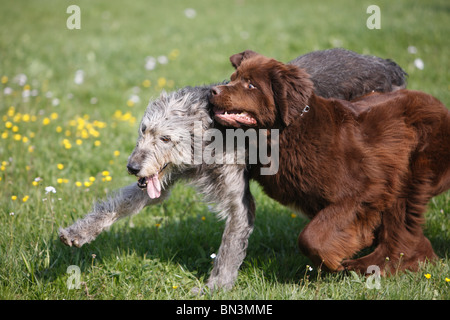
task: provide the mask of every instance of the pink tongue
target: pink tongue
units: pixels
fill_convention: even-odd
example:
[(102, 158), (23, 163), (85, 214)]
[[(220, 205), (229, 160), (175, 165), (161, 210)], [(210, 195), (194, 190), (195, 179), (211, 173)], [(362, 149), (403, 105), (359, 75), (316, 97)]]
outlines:
[(151, 175), (153, 176), (148, 177), (147, 186), (147, 192), (150, 198), (153, 199), (160, 197), (161, 193), (161, 186), (158, 178), (158, 174)]

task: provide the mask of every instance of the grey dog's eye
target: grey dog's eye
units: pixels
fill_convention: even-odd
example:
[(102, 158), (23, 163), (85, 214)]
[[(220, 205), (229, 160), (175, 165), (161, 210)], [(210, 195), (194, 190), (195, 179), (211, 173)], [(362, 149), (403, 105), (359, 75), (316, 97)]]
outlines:
[(170, 142), (171, 140), (172, 139), (168, 136), (164, 136), (160, 137), (160, 140), (166, 143)]
[(143, 134), (144, 134), (147, 128), (144, 124), (143, 124), (141, 128), (142, 135)]

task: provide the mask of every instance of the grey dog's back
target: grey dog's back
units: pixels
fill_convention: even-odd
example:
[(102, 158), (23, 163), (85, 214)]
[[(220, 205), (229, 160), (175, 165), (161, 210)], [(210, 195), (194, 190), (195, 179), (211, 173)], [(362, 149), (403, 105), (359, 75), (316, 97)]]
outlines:
[(387, 92), (398, 90), (406, 87), (406, 81), (407, 73), (393, 61), (388, 59), (383, 59), (375, 56), (361, 55), (351, 51), (339, 48), (335, 48), (327, 50), (311, 52), (296, 58), (288, 63), (306, 70), (314, 84), (316, 94), (326, 98), (338, 98), (347, 100), (351, 100), (369, 93), (372, 91)]

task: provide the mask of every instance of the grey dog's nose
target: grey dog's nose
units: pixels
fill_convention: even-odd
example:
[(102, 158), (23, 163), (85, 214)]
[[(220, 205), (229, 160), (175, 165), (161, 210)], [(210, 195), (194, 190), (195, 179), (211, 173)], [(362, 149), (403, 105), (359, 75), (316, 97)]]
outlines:
[(133, 175), (134, 175), (138, 174), (141, 169), (141, 168), (138, 164), (134, 163), (128, 163), (127, 166), (128, 172)]

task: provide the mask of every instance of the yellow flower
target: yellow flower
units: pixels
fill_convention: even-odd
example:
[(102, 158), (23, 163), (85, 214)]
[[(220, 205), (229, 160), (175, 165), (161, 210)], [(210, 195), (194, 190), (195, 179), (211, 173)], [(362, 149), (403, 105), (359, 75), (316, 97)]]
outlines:
[(446, 282), (450, 282), (450, 278), (446, 277), (445, 280)]
[(3, 140), (4, 139), (7, 139), (8, 137), (8, 132), (4, 131), (6, 132), (3, 132), (1, 136)]
[(80, 145), (84, 142), (80, 139), (77, 139), (76, 142), (77, 145)]
[(158, 228), (162, 225), (160, 223), (156, 223), (155, 226), (157, 228)]
[(94, 146), (98, 147), (99, 146), (101, 145), (101, 141), (97, 140), (94, 142)]
[(22, 138), (23, 137), (19, 134), (15, 134), (13, 138), (15, 139), (13, 140), (20, 141)]
[(48, 125), (50, 123), (50, 119), (46, 117), (46, 118), (43, 119), (42, 124), (44, 125)]
[(143, 81), (142, 84), (145, 88), (147, 88), (151, 86), (151, 81), (147, 79)]
[(57, 163), (57, 167), (59, 170), (63, 170), (64, 169), (64, 165), (60, 163), (58, 165)]
[(175, 285), (171, 287), (174, 289), (177, 289), (179, 287)]
[(79, 181), (76, 181), (75, 184), (77, 187), (81, 187), (82, 185), (83, 184)]
[(13, 126), (12, 122), (8, 121), (5, 123), (5, 127), (8, 129), (12, 128)]
[(38, 181), (33, 181), (32, 184), (34, 186), (38, 186), (39, 185)]
[(87, 181), (85, 182), (84, 183), (85, 188), (86, 187), (90, 187), (92, 184), (92, 183)]
[(29, 198), (29, 196), (27, 195), (21, 199), (23, 200), (21, 201), (26, 202)]
[(114, 156), (117, 157), (120, 155), (120, 151), (116, 150), (115, 152), (114, 150)]
[(112, 177), (110, 176), (106, 176), (105, 178), (106, 182), (107, 180), (108, 182), (112, 180)]
[(61, 126), (57, 126), (56, 128), (56, 132), (59, 133), (60, 133), (64, 130), (63, 129)]
[(50, 117), (53, 121), (54, 120), (58, 119), (58, 114), (54, 112), (54, 113), (51, 114)]
[(6, 167), (2, 165), (1, 167), (0, 165), (0, 171), (5, 171)]
[(31, 118), (29, 114), (24, 114), (22, 118), (23, 121), (25, 122), (29, 122)]
[(157, 82), (159, 87), (164, 87), (166, 85), (167, 81), (164, 77), (159, 77), (161, 78), (158, 78)]
[(12, 195), (14, 196), (11, 196), (11, 198), (13, 201), (17, 200), (17, 196), (16, 195)]
[(424, 274), (424, 275), (426, 279), (430, 279), (431, 278), (431, 274), (428, 273)]
[(1, 78), (1, 82), (2, 84), (6, 84), (8, 81), (8, 77), (6, 76), (2, 76)]
[(90, 179), (89, 180), (90, 182), (94, 182), (96, 179), (96, 178), (92, 176), (88, 178)]
[(295, 218), (298, 216), (294, 213), (292, 213), (291, 216), (291, 218)]
[(204, 216), (202, 216), (201, 220), (204, 221), (206, 220), (206, 217)]
[(106, 171), (106, 170), (102, 172), (102, 175), (105, 176), (109, 176), (110, 175), (109, 171)]
[(62, 178), (58, 178), (57, 181), (58, 184), (62, 184), (63, 183), (63, 179)]

